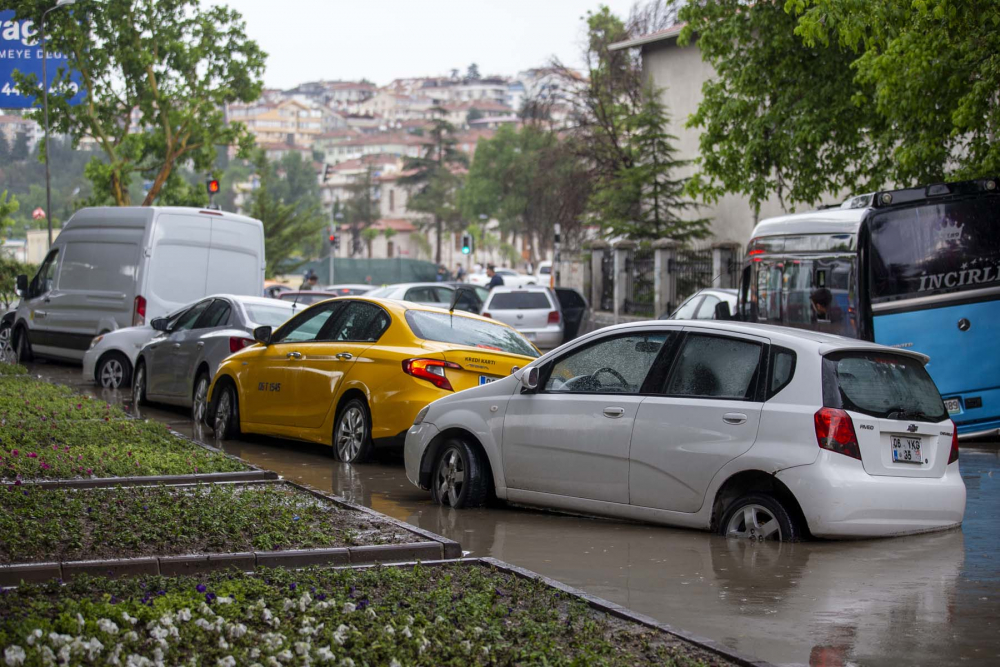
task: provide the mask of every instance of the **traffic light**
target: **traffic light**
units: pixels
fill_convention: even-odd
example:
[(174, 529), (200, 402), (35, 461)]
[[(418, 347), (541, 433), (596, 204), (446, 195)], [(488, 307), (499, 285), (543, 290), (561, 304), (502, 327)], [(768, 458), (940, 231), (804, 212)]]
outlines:
[(218, 193), (220, 189), (219, 181), (216, 179), (209, 179), (206, 184), (208, 195), (212, 196)]
[(474, 245), (473, 238), (471, 234), (467, 232), (462, 234), (461, 241), (461, 252), (466, 255), (470, 255), (474, 250)]
[(339, 249), (340, 245), (340, 240), (339, 235), (335, 233), (330, 233), (329, 238), (330, 246), (335, 249)]

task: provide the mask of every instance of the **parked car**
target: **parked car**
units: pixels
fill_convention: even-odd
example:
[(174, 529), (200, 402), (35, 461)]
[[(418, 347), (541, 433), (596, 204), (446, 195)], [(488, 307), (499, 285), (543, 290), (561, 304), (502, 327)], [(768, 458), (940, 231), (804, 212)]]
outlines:
[(326, 300), (337, 297), (342, 295), (333, 292), (314, 290), (309, 290), (282, 292), (276, 299), (289, 303), (294, 304), (298, 307), (305, 307)]
[(366, 284), (335, 284), (323, 287), (323, 291), (335, 293), (339, 296), (355, 296), (365, 294), (374, 290), (377, 286)]
[(550, 283), (552, 272), (552, 261), (547, 260), (539, 262), (539, 263), (535, 273), (536, 283), (542, 285), (549, 285)]
[(95, 336), (129, 326), (139, 326), (204, 296), (218, 292), (257, 296), (263, 293), (264, 259), (263, 225), (258, 220), (222, 211), (172, 207), (104, 207), (80, 209), (68, 220), (30, 283), (27, 276), (17, 276), (17, 289), (22, 298), (17, 310), (4, 316), (0, 326), (10, 327), (19, 359), (28, 361), (34, 354), (80, 362)]
[[(141, 326), (127, 327), (96, 336), (92, 341), (89, 350), (84, 354), (82, 373), (85, 380), (93, 381), (103, 388), (116, 389), (130, 386), (135, 362), (141, 349), (154, 338), (162, 337), (164, 333), (155, 329), (148, 323)], [(188, 309), (185, 307), (164, 317), (172, 323)]]
[(590, 307), (588, 302), (581, 292), (574, 288), (566, 287), (555, 287), (553, 289), (559, 301), (564, 327), (564, 334), (563, 343), (574, 339), (583, 333), (587, 333), (587, 328), (590, 318)]
[(211, 387), (210, 423), (219, 439), (231, 438), (242, 432), (267, 434), (332, 445), (335, 456), (345, 462), (363, 461), (376, 446), (402, 446), (402, 438), (417, 412), (436, 398), (502, 378), (538, 357), (538, 350), (512, 327), (474, 315), (367, 296), (341, 298), (312, 306), (275, 330), (263, 326), (254, 332), (260, 344), (243, 349), (221, 364)]
[(539, 347), (544, 349), (557, 347), (563, 343), (565, 330), (559, 299), (550, 288), (537, 286), (510, 287), (502, 286), (492, 289), (483, 309), (482, 315), (505, 323), (519, 330), (525, 337)]
[[(503, 268), (496, 268), (495, 273), (501, 276), (506, 287), (517, 287), (532, 284), (537, 284), (538, 280), (535, 276), (522, 274), (511, 269)], [(470, 284), (482, 286), (486, 286), (491, 279), (484, 270), (476, 273), (470, 273), (466, 279)]]
[[(370, 292), (366, 295), (375, 298), (382, 298), (406, 301), (448, 309), (455, 292), (455, 287), (450, 284), (442, 282), (426, 283), (404, 283), (386, 286)], [(470, 296), (460, 300), (456, 305), (456, 309), (478, 314), (477, 304)]]
[(263, 296), (270, 298), (277, 298), (281, 293), (294, 290), (293, 288), (285, 284), (273, 282), (265, 285), (263, 292)]
[(489, 290), (482, 286), (477, 285), (473, 285), (469, 283), (452, 281), (443, 283), (454, 288), (464, 288), (464, 292), (460, 296), (456, 304), (456, 309), (480, 314), (483, 306), (489, 294)]
[(216, 295), (197, 302), (174, 319), (156, 318), (150, 324), (153, 329), (164, 334), (141, 349), (135, 363), (135, 373), (132, 385), (134, 405), (141, 405), (149, 401), (191, 407), (193, 418), (200, 423), (204, 418), (209, 384), (222, 360), (246, 346), (253, 344), (252, 331), (259, 326), (279, 326), (295, 313), (293, 306), (280, 300), (232, 295)]
[(716, 318), (715, 313), (716, 306), (722, 302), (728, 303), (730, 312), (735, 314), (738, 295), (738, 289), (715, 288), (701, 289), (683, 302), (673, 313), (661, 315), (660, 319), (687, 320), (710, 320)]
[(551, 352), (505, 379), (436, 401), (416, 416), (404, 447), (407, 478), (445, 506), (470, 507), (484, 503), (491, 487), (499, 498), (526, 505), (712, 530), (732, 538), (751, 540), (794, 540), (806, 535), (836, 538), (898, 535), (956, 527), (963, 521), (966, 490), (959, 472), (957, 432), (925, 367), (926, 355), (804, 330), (732, 322), (645, 321), (604, 328)]

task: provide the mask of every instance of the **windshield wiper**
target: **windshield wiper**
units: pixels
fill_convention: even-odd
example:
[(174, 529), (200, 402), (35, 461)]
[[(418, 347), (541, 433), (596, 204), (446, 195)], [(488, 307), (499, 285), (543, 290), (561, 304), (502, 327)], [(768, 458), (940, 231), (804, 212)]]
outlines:
[(910, 411), (903, 407), (894, 407), (886, 411), (886, 418), (906, 420), (920, 420), (930, 422), (938, 421), (925, 413), (920, 411)]

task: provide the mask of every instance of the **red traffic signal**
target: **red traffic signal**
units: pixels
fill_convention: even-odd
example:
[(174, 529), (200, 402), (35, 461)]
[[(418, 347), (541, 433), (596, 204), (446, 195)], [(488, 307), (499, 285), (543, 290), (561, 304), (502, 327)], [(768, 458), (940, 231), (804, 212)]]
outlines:
[(207, 181), (207, 190), (210, 195), (213, 195), (218, 193), (220, 189), (219, 181), (216, 179), (211, 179)]

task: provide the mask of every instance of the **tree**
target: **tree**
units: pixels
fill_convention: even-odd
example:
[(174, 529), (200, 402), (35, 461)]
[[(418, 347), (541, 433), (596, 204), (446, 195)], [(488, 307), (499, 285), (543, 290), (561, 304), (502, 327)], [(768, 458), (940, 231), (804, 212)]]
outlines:
[[(150, 206), (160, 195), (177, 166), (189, 162), (197, 173), (204, 173), (214, 162), (217, 145), (238, 145), (247, 152), (253, 139), (241, 123), (226, 123), (224, 109), (227, 103), (252, 101), (260, 95), (265, 54), (245, 33), (245, 25), (238, 13), (223, 6), (200, 7), (199, 0), (106, 0), (81, 4), (73, 10), (54, 13), (47, 18), (49, 49), (67, 54), (67, 67), (80, 73), (87, 93), (83, 104), (71, 107), (66, 100), (70, 90), (69, 70), (60, 67), (52, 76), (50, 85), (66, 92), (48, 96), (52, 130), (69, 135), (76, 141), (84, 137), (95, 140), (107, 159), (91, 161), (86, 172), (109, 202), (119, 205), (131, 205), (130, 184), (136, 174), (151, 178), (152, 185), (141, 204)], [(51, 6), (50, 0), (0, 0), (0, 9), (14, 9), (17, 19), (31, 19), (38, 25), (42, 12)], [(15, 75), (19, 90), (41, 101), (41, 89), (36, 76)]]
[(466, 75), (466, 79), (470, 81), (477, 81), (481, 79), (480, 69), (476, 63), (471, 63), (468, 68)]
[(20, 162), (26, 160), (30, 154), (30, 149), (29, 138), (26, 132), (21, 131), (16, 134), (14, 143), (10, 150), (10, 159), (14, 162)]
[(375, 198), (374, 167), (369, 163), (363, 172), (352, 181), (346, 188), (349, 195), (345, 205), (345, 216), (351, 230), (351, 250), (350, 254), (352, 257), (360, 253), (362, 248), (362, 232), (374, 224), (379, 214), (379, 203)]
[(369, 227), (361, 231), (361, 235), (366, 245), (368, 258), (371, 259), (373, 255), (373, 242), (377, 239), (380, 234), (379, 230), (373, 227)]
[(469, 111), (466, 115), (466, 125), (470, 124), (474, 121), (483, 118), (484, 116), (483, 112), (477, 108), (473, 107)]
[(5, 189), (0, 195), (0, 243), (6, 238), (8, 229), (14, 225), (15, 221), (12, 215), (18, 211), (20, 202), (12, 195), (8, 196), (8, 193)]
[(0, 132), (0, 164), (9, 164), (9, 162), (13, 161), (11, 155), (11, 146), (5, 133)]
[(397, 235), (397, 230), (391, 227), (388, 226), (382, 231), (382, 235), (386, 238), (387, 244), (391, 242), (392, 238)]

